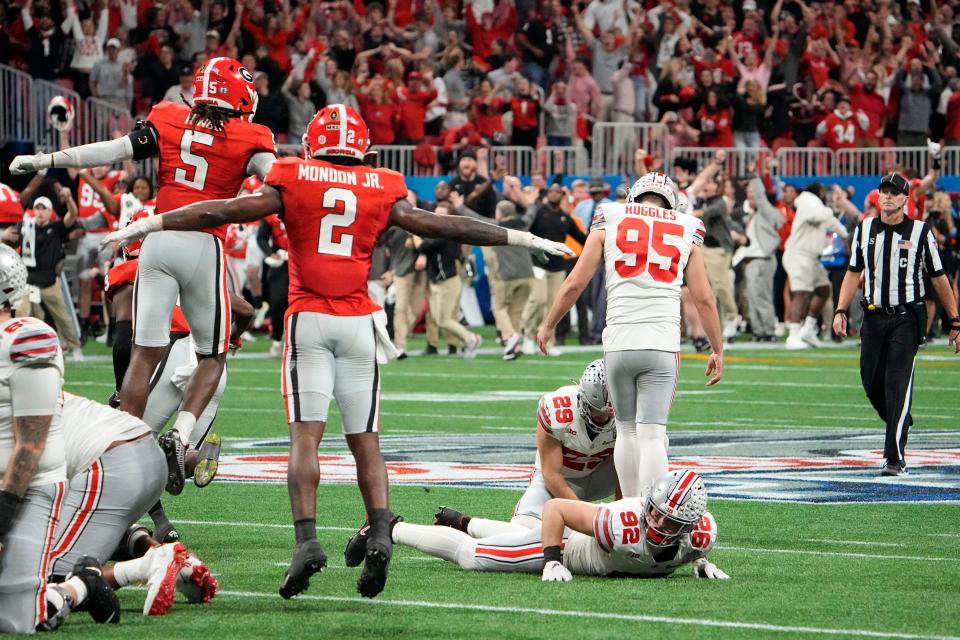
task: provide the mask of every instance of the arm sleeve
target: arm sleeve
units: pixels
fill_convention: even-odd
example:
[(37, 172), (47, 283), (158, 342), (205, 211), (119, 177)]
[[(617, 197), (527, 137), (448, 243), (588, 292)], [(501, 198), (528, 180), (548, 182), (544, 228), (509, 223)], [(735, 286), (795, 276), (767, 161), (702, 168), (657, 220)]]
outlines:
[(79, 169), (112, 164), (118, 161), (134, 158), (134, 150), (130, 135), (112, 140), (93, 143), (51, 153), (52, 167), (59, 168), (75, 168)]
[(925, 268), (928, 274), (931, 278), (939, 276), (945, 273), (936, 240), (929, 225), (925, 224), (926, 228), (924, 232), (923, 251), (925, 252), (924, 259)]
[(271, 227), (269, 223), (264, 220), (259, 224), (257, 235), (257, 245), (265, 255), (269, 256), (274, 253), (274, 250), (271, 243), (272, 238)]
[(54, 363), (52, 361), (34, 366), (15, 367), (10, 378), (11, 397), (14, 417), (55, 415), (60, 399), (61, 379), (60, 372)]
[(848, 271), (855, 272), (862, 272), (864, 269), (861, 244), (861, 237), (863, 222), (855, 228), (851, 245), (851, 253), (848, 267)]

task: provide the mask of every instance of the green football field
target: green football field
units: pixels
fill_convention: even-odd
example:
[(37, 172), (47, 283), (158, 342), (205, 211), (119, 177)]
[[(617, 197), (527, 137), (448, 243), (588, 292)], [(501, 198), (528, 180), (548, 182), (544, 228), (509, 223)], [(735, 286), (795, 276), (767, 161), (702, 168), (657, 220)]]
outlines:
[[(720, 536), (710, 558), (733, 578), (724, 582), (695, 581), (686, 569), (667, 579), (637, 580), (575, 577), (573, 583), (541, 583), (538, 575), (471, 573), (407, 548), (396, 547), (387, 589), (373, 601), (361, 599), (354, 589), (359, 570), (343, 567), (342, 547), (365, 513), (335, 411), (321, 453), (322, 481), (318, 497), (318, 535), (331, 563), (302, 596), (286, 602), (276, 592), (293, 547), (293, 534), (284, 477), (287, 430), (279, 390), (279, 361), (265, 357), (266, 341), (261, 339), (229, 362), (229, 384), (215, 427), (225, 440), (222, 477), (203, 491), (189, 483), (183, 494), (164, 501), (185, 543), (209, 564), (223, 590), (209, 606), (189, 605), (180, 597), (168, 616), (151, 620), (141, 616), (143, 590), (122, 589), (123, 617), (120, 627), (105, 629), (78, 612), (61, 632), (69, 636), (161, 638), (199, 637), (436, 638), (680, 637), (685, 638), (960, 638), (960, 359), (940, 345), (922, 350), (916, 369), (909, 477), (892, 479), (878, 477), (884, 431), (860, 388), (854, 347), (796, 353), (737, 345), (728, 351), (725, 379), (715, 389), (703, 387), (705, 357), (684, 351), (680, 383), (669, 426), (671, 462), (696, 468), (704, 475)], [(537, 395), (573, 381), (600, 350), (576, 350), (555, 358), (527, 357), (505, 364), (491, 348), (471, 362), (444, 356), (414, 357), (382, 367), (381, 443), (391, 471), (392, 508), (410, 522), (429, 524), (438, 505), (450, 505), (484, 517), (508, 519), (533, 460)], [(111, 363), (103, 357), (67, 366), (67, 390), (103, 401), (114, 388)], [(107, 353), (97, 345), (87, 353)]]

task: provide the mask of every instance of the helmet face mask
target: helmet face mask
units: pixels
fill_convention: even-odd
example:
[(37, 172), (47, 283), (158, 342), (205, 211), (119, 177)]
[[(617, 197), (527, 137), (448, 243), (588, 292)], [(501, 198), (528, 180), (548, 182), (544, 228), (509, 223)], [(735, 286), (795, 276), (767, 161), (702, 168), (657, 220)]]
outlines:
[(692, 470), (682, 470), (662, 477), (654, 485), (647, 498), (644, 510), (645, 538), (646, 542), (655, 547), (665, 547), (674, 544), (680, 536), (693, 530), (706, 511), (707, 494), (701, 477)]
[(644, 196), (649, 194), (661, 196), (667, 204), (667, 209), (676, 209), (679, 201), (679, 192), (673, 180), (665, 174), (656, 172), (651, 172), (638, 179), (631, 188), (628, 194), (627, 203), (637, 203)]
[(597, 359), (589, 364), (582, 375), (579, 383), (578, 404), (581, 417), (588, 426), (595, 431), (600, 432), (613, 425), (613, 409), (609, 397), (606, 381), (604, 363), (603, 359)]
[(4, 244), (0, 244), (0, 306), (10, 305), (25, 294), (27, 285), (27, 270), (21, 258), (14, 249)]

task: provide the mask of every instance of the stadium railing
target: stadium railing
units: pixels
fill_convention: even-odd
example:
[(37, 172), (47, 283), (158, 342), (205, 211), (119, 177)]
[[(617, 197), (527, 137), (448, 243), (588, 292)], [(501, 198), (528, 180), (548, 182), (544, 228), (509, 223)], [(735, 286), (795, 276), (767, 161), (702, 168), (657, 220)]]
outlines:
[(776, 153), (775, 157), (778, 165), (775, 172), (781, 175), (796, 176), (834, 175), (836, 160), (834, 152), (828, 148), (806, 147), (781, 147)]
[(541, 171), (547, 176), (562, 174), (583, 176), (590, 173), (586, 150), (581, 146), (545, 146), (536, 150), (536, 168)]
[(643, 148), (653, 157), (667, 158), (669, 150), (669, 131), (666, 125), (658, 123), (598, 123), (594, 126), (592, 141), (592, 174), (597, 175), (634, 175), (634, 156), (636, 149)]
[[(727, 152), (726, 165), (724, 169), (725, 174), (731, 176), (747, 176), (755, 169), (758, 159), (772, 158), (774, 154), (770, 148), (722, 148)], [(672, 167), (673, 163), (680, 158), (689, 158), (694, 160), (698, 167), (703, 167), (713, 159), (717, 151), (721, 149), (717, 147), (677, 147), (672, 150), (668, 167)]]
[(33, 79), (28, 74), (6, 65), (0, 65), (0, 141), (14, 140), (31, 141), (35, 138), (35, 121), (30, 110), (33, 97)]
[(929, 153), (927, 146), (922, 147), (886, 147), (855, 149), (841, 149), (836, 152), (836, 175), (846, 176), (880, 175), (887, 172), (894, 164), (917, 171), (922, 176), (928, 171)]

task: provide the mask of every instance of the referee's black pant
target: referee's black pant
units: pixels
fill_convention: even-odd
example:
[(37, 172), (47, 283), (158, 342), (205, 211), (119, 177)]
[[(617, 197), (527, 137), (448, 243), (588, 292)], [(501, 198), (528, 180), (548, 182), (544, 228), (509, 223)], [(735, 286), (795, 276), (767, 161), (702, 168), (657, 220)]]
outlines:
[(905, 313), (888, 315), (880, 311), (866, 311), (861, 329), (861, 348), (860, 369), (862, 384), (870, 401), (880, 417), (886, 424), (884, 457), (893, 464), (904, 461), (909, 429), (913, 422), (910, 414), (912, 394), (915, 357), (920, 343), (922, 319), (919, 310), (908, 309)]

